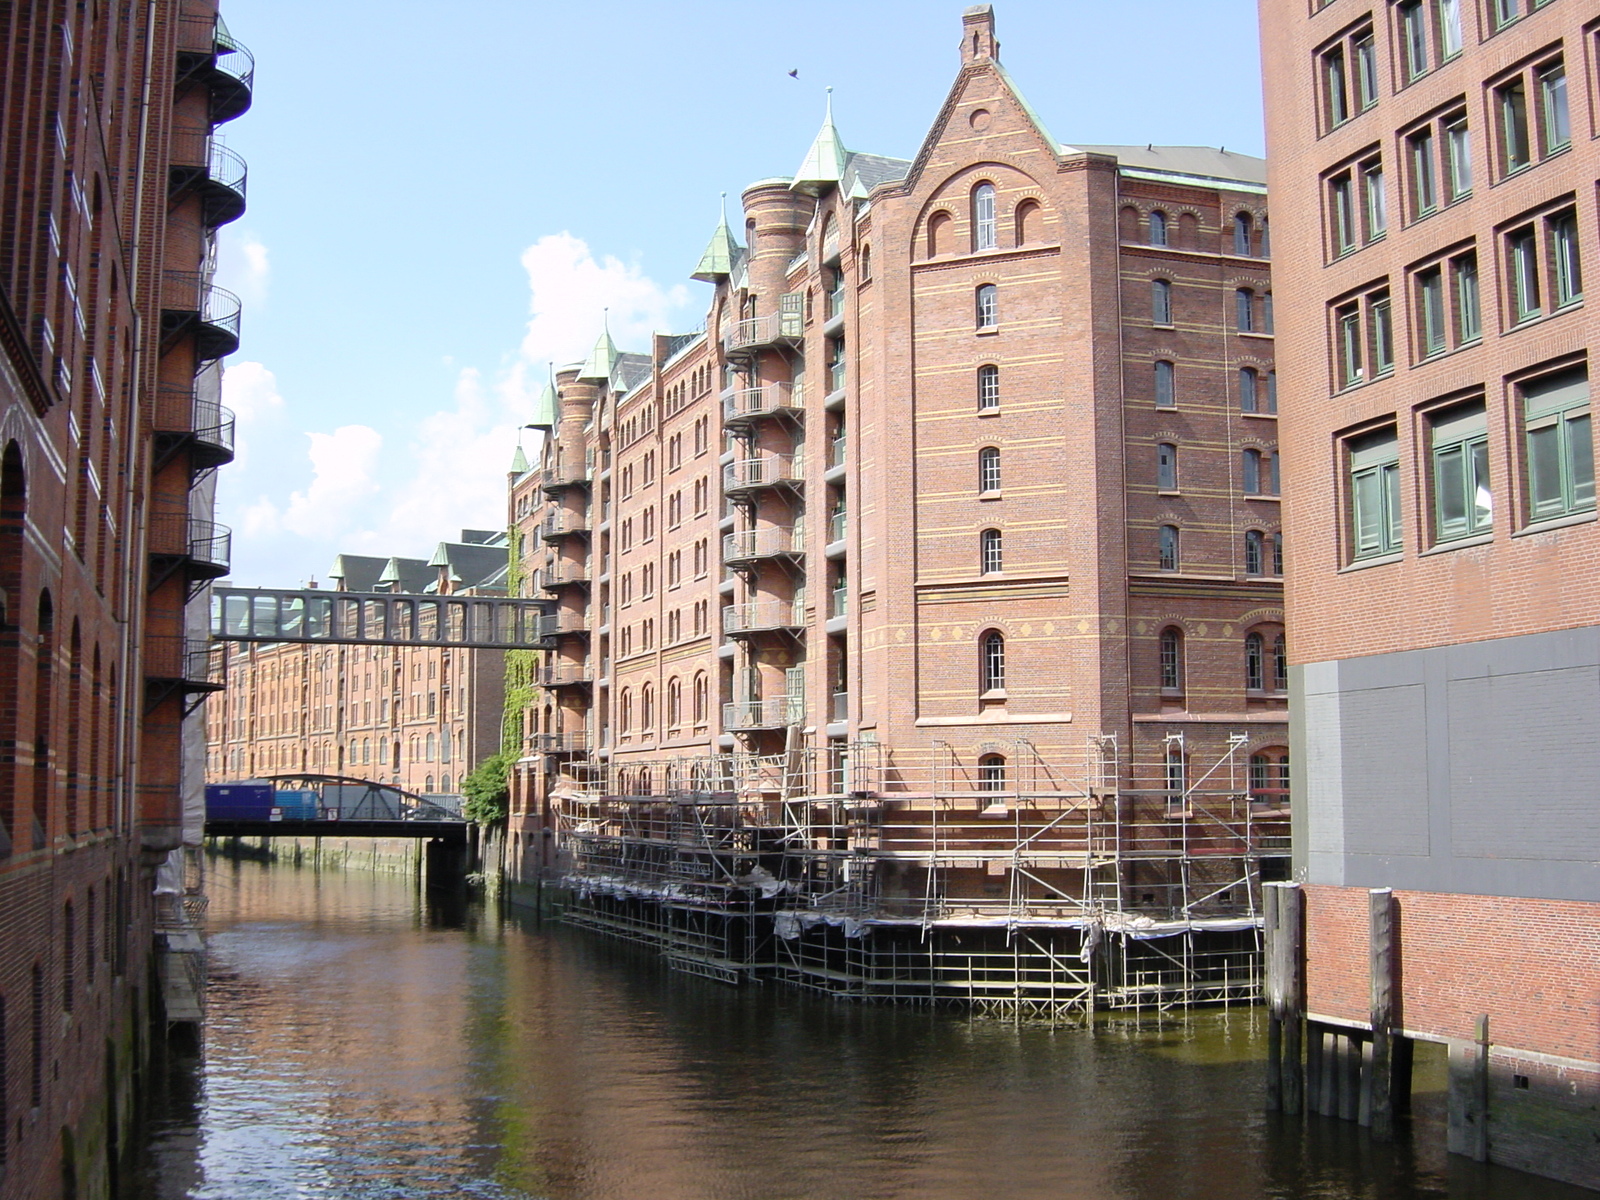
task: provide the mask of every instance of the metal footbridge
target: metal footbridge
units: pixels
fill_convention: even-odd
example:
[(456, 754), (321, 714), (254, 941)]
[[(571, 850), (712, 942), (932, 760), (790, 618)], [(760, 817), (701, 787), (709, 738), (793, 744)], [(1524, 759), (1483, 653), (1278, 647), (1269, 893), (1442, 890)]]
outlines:
[(208, 801), (204, 833), (208, 837), (342, 837), (426, 839), (464, 847), (469, 824), (460, 811), (458, 798), (419, 795), (391, 785), (352, 777), (303, 773), (260, 777), (249, 782), (270, 785), (283, 803), (266, 806), (233, 807)]

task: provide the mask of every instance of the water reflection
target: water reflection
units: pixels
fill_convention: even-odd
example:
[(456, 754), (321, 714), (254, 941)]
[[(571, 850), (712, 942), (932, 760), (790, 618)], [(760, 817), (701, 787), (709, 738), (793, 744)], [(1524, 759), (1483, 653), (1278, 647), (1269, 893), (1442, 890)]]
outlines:
[(1375, 1147), (1353, 1126), (1319, 1119), (1280, 1130), (1261, 1110), (1261, 1028), (1254, 1012), (1215, 1013), (1156, 1029), (1104, 1024), (1094, 1032), (967, 1020), (906, 1009), (864, 1008), (774, 989), (737, 991), (664, 972), (651, 957), (557, 927), (505, 922), (481, 909), (432, 906), (403, 878), (218, 862), (212, 883), (210, 1021), (201, 1079), (176, 1064), (159, 1090), (138, 1199), (265, 1197), (536, 1197), (542, 1200), (761, 1200), (917, 1197), (922, 1200), (1261, 1198), (1384, 1200), (1425, 1196), (1566, 1200), (1591, 1194), (1445, 1157), (1437, 1095), (1419, 1097), (1418, 1150)]

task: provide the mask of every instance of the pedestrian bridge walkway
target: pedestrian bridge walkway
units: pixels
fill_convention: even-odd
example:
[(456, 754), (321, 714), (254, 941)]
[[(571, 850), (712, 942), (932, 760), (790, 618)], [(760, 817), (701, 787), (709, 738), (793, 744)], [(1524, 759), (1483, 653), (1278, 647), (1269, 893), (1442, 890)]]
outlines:
[[(416, 794), (386, 783), (351, 777), (303, 773), (260, 777), (235, 785), (215, 785), (207, 789), (206, 837), (355, 837), (424, 839), (465, 846), (468, 822), (461, 813), (460, 797)], [(270, 784), (271, 796), (258, 798), (251, 792), (266, 793), (265, 786)]]

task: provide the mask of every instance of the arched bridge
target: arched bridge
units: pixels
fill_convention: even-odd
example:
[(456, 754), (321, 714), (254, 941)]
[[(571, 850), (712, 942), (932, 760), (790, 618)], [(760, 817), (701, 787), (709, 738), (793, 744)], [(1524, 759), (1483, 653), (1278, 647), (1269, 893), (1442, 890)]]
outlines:
[(353, 777), (302, 773), (259, 777), (239, 782), (207, 785), (205, 835), (229, 837), (323, 836), (430, 839), (454, 845), (467, 845), (467, 822), (460, 811), (458, 797), (422, 796), (391, 785)]

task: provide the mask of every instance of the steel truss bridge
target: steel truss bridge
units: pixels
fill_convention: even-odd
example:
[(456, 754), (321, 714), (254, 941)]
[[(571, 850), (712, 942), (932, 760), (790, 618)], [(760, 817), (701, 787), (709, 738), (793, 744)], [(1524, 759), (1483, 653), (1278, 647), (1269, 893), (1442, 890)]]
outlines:
[(213, 587), (210, 631), (211, 641), (435, 647), (494, 650), (536, 649), (545, 647), (555, 632), (551, 600), (527, 598), (416, 594), (392, 592), (352, 592), (321, 589), (268, 589)]
[(353, 777), (301, 773), (258, 777), (258, 781), (272, 784), (275, 791), (317, 792), (318, 799), (316, 815), (266, 819), (213, 818), (208, 812), (204, 832), (207, 837), (347, 837), (427, 839), (465, 847), (468, 823), (458, 807), (390, 785)]

